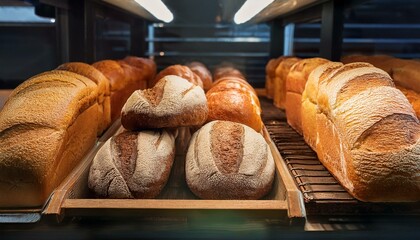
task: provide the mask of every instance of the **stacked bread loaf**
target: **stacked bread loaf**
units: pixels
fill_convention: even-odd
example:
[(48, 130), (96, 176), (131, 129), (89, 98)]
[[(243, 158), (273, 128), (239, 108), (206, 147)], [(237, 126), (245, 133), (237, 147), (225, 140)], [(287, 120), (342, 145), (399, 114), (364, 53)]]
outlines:
[(224, 68), (224, 70), (215, 75), (213, 86), (206, 94), (209, 111), (208, 121), (219, 120), (224, 120), (236, 122), (244, 124), (254, 129), (255, 131), (260, 132), (262, 128), (261, 113), (261, 107), (256, 92), (237, 69), (231, 68)]
[(200, 126), (206, 121), (208, 112), (205, 94), (202, 88), (193, 84), (185, 79), (175, 75), (166, 75), (156, 83), (153, 88), (135, 91), (126, 101), (122, 110), (121, 122), (125, 130), (109, 139), (99, 151), (93, 160), (90, 170), (88, 185), (97, 197), (118, 198), (156, 198), (166, 184), (175, 156), (175, 141), (176, 133), (173, 129), (180, 127)]
[[(0, 190), (3, 194), (0, 198), (0, 207), (37, 207), (43, 205), (53, 190), (68, 174), (94, 144), (97, 136), (101, 134), (111, 123), (112, 89), (113, 84), (107, 77), (94, 67), (84, 63), (75, 62), (62, 64), (55, 70), (39, 74), (27, 80), (16, 88), (11, 94), (0, 114)], [(118, 81), (125, 81), (124, 77)]]

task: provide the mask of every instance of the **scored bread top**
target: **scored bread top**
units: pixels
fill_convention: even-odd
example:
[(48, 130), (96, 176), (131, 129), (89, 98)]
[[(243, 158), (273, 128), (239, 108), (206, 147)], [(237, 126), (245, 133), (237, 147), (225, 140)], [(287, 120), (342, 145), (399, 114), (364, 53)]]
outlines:
[(184, 79), (178, 76), (172, 75), (164, 77), (156, 84), (154, 88), (141, 91), (135, 91), (127, 101), (123, 108), (123, 112), (132, 111), (136, 113), (147, 112), (153, 112), (154, 115), (158, 116), (162, 116), (170, 114), (179, 114), (186, 110), (193, 108), (198, 105), (206, 105), (206, 99), (203, 90)]
[(192, 191), (201, 198), (212, 199), (258, 199), (265, 195), (271, 188), (271, 184), (273, 180), (275, 168), (274, 161), (270, 150), (263, 137), (252, 129), (245, 125), (228, 121), (212, 121), (204, 126), (194, 134), (191, 140), (186, 159), (186, 174), (187, 182)]

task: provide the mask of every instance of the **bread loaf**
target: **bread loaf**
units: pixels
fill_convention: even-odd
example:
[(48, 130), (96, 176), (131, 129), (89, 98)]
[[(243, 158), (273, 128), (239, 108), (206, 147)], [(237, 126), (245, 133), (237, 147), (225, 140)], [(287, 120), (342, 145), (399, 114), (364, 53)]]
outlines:
[(111, 123), (110, 100), (110, 91), (109, 80), (98, 70), (92, 66), (88, 64), (79, 62), (68, 62), (70, 63), (65, 63), (57, 67), (57, 70), (63, 70), (73, 72), (79, 74), (88, 78), (94, 82), (97, 86), (98, 92), (98, 97), (97, 101), (99, 106), (98, 111), (99, 111), (98, 120), (99, 125), (98, 126), (98, 137), (109, 127)]
[(318, 80), (318, 92), (317, 97), (318, 111), (316, 115), (317, 135), (316, 148), (319, 159), (336, 178), (353, 196), (362, 201), (385, 202), (420, 201), (420, 181), (418, 173), (420, 172), (420, 124), (411, 106), (404, 95), (394, 87), (393, 81), (387, 73), (367, 63), (352, 63), (336, 68), (322, 80)]
[(259, 100), (253, 89), (245, 80), (235, 77), (225, 77), (215, 82), (214, 86), (206, 93), (207, 101), (209, 112), (207, 121), (220, 120), (232, 121), (244, 124), (254, 129), (255, 131), (260, 132), (262, 128), (261, 111)]
[(195, 73), (195, 74), (199, 76), (203, 83), (203, 88), (205, 91), (206, 92), (212, 87), (213, 81), (212, 76), (210, 72), (206, 67), (205, 65), (199, 62), (192, 62), (186, 65)]
[(174, 159), (175, 153), (175, 138), (172, 133), (162, 130), (156, 131), (148, 131), (134, 132), (126, 131), (110, 138), (101, 148), (96, 155), (92, 163), (89, 174), (88, 185), (97, 197), (108, 198), (155, 198), (161, 191), (167, 182)]
[(296, 62), (300, 60), (299, 58), (293, 57), (286, 57), (282, 58), (277, 67), (275, 71), (275, 77), (273, 83), (274, 89), (273, 96), (273, 100), (274, 104), (277, 108), (284, 109), (285, 109), (286, 89), (286, 79), (290, 69)]
[(357, 61), (362, 62), (367, 62), (387, 72), (391, 76), (395, 83), (396, 87), (402, 91), (406, 96), (412, 105), (416, 113), (418, 118), (420, 118), (420, 108), (418, 103), (420, 100), (419, 96), (420, 92), (420, 63), (417, 61), (394, 58), (390, 56), (382, 55), (367, 56), (359, 55), (351, 55), (343, 58), (343, 62), (348, 63)]
[(201, 198), (208, 199), (259, 199), (268, 193), (271, 189), (275, 171), (274, 161), (269, 148), (263, 137), (252, 129), (242, 124), (225, 121), (214, 121), (207, 124), (194, 134), (191, 140), (186, 159), (186, 180), (189, 187), (194, 194)]
[(189, 67), (181, 65), (173, 65), (161, 70), (152, 82), (151, 80), (149, 87), (151, 87), (155, 86), (158, 81), (166, 76), (173, 75), (178, 76), (190, 82), (199, 87), (203, 88), (203, 83), (199, 76), (192, 71)]
[(98, 128), (98, 94), (97, 85), (89, 79), (81, 75), (66, 71), (56, 70), (32, 77), (17, 87), (11, 94), (0, 114), (0, 193), (0, 207), (41, 207), (52, 192), (68, 174), (95, 142)]
[(309, 74), (307, 82), (305, 86), (305, 90), (302, 94), (301, 119), (302, 125), (302, 132), (305, 140), (312, 149), (316, 151), (317, 134), (316, 115), (319, 112), (317, 99), (318, 93), (318, 88), (319, 82), (321, 82), (333, 71), (338, 68), (342, 66), (343, 64), (336, 62), (330, 62), (322, 65), (316, 68)]
[(132, 79), (123, 67), (118, 61), (110, 60), (105, 60), (97, 62), (91, 65), (103, 73), (102, 74), (109, 80), (110, 86), (111, 113), (111, 121), (114, 121), (120, 116), (122, 107), (128, 98), (135, 89), (135, 84)]
[(154, 79), (156, 75), (157, 69), (156, 63), (151, 59), (143, 58), (132, 56), (126, 56), (122, 61), (136, 68), (138, 72), (136, 74), (138, 79), (137, 81), (139, 85), (139, 86), (136, 90), (140, 89), (144, 89), (148, 87), (149, 81), (153, 80)]
[(286, 79), (286, 93), (285, 106), (287, 121), (289, 125), (293, 128), (300, 134), (302, 134), (301, 112), (302, 104), (302, 94), (304, 90), (309, 74), (318, 66), (328, 62), (328, 60), (321, 58), (309, 58), (298, 61), (291, 67)]
[(277, 67), (280, 62), (284, 57), (278, 57), (280, 58), (276, 58), (270, 59), (266, 66), (266, 79), (265, 86), (266, 94), (267, 98), (272, 99), (274, 94), (274, 85), (275, 71)]
[(208, 109), (205, 95), (203, 89), (178, 76), (170, 75), (163, 78), (152, 88), (144, 90), (139, 90), (134, 92), (127, 101), (123, 108), (121, 120), (122, 124), (126, 129), (135, 130), (152, 128), (176, 127), (201, 125), (206, 121), (208, 113)]
[(246, 79), (244, 75), (237, 69), (233, 66), (228, 64), (226, 65), (222, 65), (218, 67), (214, 70), (213, 76), (213, 80), (216, 81), (221, 78), (228, 77), (234, 77), (239, 78)]

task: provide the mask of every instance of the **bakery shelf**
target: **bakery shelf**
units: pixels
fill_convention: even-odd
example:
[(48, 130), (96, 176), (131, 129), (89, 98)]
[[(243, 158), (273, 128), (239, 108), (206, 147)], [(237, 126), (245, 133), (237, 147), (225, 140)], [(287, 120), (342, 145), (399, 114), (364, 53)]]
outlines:
[[(90, 165), (96, 152), (106, 139), (99, 141), (98, 145), (66, 179), (56, 190), (43, 214), (47, 218), (53, 221), (60, 221), (67, 218), (76, 217), (111, 217), (115, 219), (129, 217), (133, 217), (145, 220), (160, 218), (192, 219), (197, 220), (210, 216), (227, 217), (233, 217), (238, 219), (259, 220), (278, 220), (293, 225), (303, 225), (305, 214), (302, 195), (294, 183), (276, 148), (269, 138), (266, 130), (264, 134), (272, 151), (276, 165), (276, 172), (273, 187), (270, 193), (262, 199), (258, 200), (209, 200), (199, 199), (192, 194), (185, 181), (185, 150), (178, 149), (168, 182), (157, 199), (96, 199), (87, 187), (87, 182)], [(118, 130), (107, 132), (108, 137), (123, 130), (121, 125)], [(178, 144), (178, 148), (186, 144)]]
[(350, 216), (371, 215), (383, 215), (394, 216), (398, 215), (405, 216), (420, 216), (420, 202), (404, 203), (372, 203), (359, 201), (348, 193), (322, 164), (319, 160), (315, 152), (307, 145), (302, 136), (295, 131), (287, 124), (284, 112), (275, 108), (267, 98), (262, 98), (261, 101), (264, 112), (264, 123), (268, 131), (273, 142), (280, 153), (281, 161), (286, 165), (289, 172), (293, 177), (295, 183), (299, 188), (303, 195), (307, 216), (322, 215), (329, 216), (346, 215)]

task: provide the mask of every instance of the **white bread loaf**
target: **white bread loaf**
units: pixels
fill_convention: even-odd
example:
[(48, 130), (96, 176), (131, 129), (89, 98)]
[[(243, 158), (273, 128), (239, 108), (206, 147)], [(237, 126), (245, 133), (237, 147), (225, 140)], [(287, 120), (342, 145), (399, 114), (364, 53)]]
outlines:
[(259, 199), (268, 193), (271, 189), (274, 177), (275, 167), (274, 161), (269, 147), (262, 136), (248, 126), (238, 123), (227, 121), (212, 121), (204, 126), (192, 136), (186, 158), (186, 179), (189, 187), (195, 195), (205, 199)]
[(18, 86), (11, 94), (0, 114), (0, 207), (37, 207), (42, 206), (52, 192), (82, 158), (85, 153), (91, 148), (96, 140), (98, 125), (98, 94), (96, 84), (85, 77), (71, 72), (57, 70), (35, 76)]
[(137, 132), (125, 131), (109, 139), (101, 148), (98, 152), (93, 161), (90, 169), (88, 183), (89, 188), (94, 192), (97, 197), (110, 198), (155, 198), (161, 191), (167, 182), (174, 159), (175, 155), (175, 136), (171, 133), (164, 130), (158, 131), (145, 131)]
[[(318, 84), (316, 124), (317, 137), (316, 142), (316, 149), (319, 159), (337, 179), (353, 196), (362, 201), (381, 202), (420, 201), (420, 123), (407, 99), (399, 90), (395, 88), (392, 80), (387, 73), (366, 63), (352, 63), (336, 68), (328, 73), (325, 78), (317, 80)], [(325, 66), (321, 66), (314, 71), (325, 68)]]
[(180, 127), (187, 126), (198, 126), (203, 124), (207, 120), (208, 110), (206, 97), (202, 88), (195, 85), (180, 77), (174, 75), (170, 75), (162, 78), (153, 88), (135, 91), (129, 98), (123, 107), (121, 120), (122, 124), (126, 129), (135, 130), (149, 128)]

